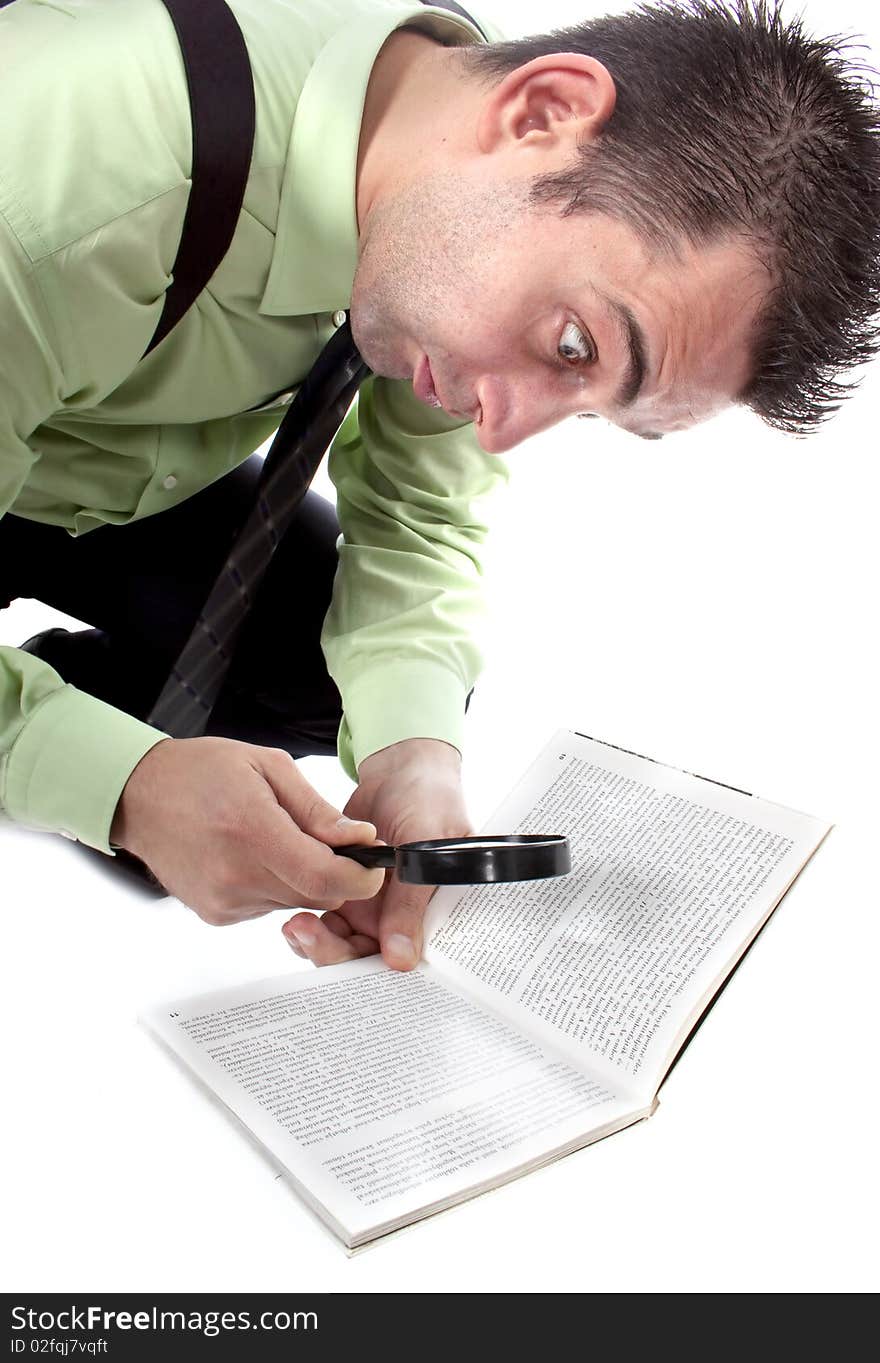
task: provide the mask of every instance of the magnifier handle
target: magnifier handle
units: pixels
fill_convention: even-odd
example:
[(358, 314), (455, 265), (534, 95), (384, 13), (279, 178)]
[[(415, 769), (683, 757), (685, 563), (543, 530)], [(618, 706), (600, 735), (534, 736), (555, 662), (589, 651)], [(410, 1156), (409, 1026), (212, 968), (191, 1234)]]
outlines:
[(396, 863), (396, 847), (387, 845), (347, 845), (333, 848), (333, 851), (338, 855), (347, 857), (356, 861), (363, 866), (370, 869), (377, 868), (394, 868)]

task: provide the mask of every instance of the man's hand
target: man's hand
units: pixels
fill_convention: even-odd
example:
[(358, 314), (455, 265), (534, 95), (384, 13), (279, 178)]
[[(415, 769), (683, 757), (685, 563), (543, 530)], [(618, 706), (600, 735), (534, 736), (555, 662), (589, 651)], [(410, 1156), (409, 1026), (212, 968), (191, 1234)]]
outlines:
[(286, 751), (219, 738), (162, 740), (143, 757), (125, 786), (114, 817), (110, 841), (143, 860), (164, 887), (210, 924), (223, 925), (293, 906), (336, 910), (355, 897), (368, 904), (383, 886), (384, 874), (333, 854), (332, 846), (375, 842), (375, 828), (370, 822), (346, 820), (307, 783)]
[[(359, 767), (359, 785), (346, 806), (346, 815), (372, 822), (380, 837), (390, 844), (430, 838), (467, 836), (472, 830), (464, 804), (460, 773), (461, 759), (457, 749), (439, 740), (411, 739), (387, 747), (365, 759)], [(296, 915), (282, 929), (293, 951), (321, 966), (381, 952), (388, 965), (404, 971), (413, 967), (422, 955), (422, 919), (434, 887), (403, 884), (388, 870), (383, 891), (373, 899), (354, 899), (319, 919), (307, 914)]]

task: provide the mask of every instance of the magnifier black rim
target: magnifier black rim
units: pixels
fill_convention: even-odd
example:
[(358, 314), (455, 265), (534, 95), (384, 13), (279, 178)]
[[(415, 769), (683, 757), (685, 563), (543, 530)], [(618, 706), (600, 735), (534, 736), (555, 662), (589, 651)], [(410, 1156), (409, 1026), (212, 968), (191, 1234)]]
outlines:
[(564, 835), (475, 835), (471, 837), (424, 840), (397, 845), (396, 868), (400, 881), (423, 884), (482, 884), (545, 878), (565, 874), (571, 869), (569, 841)]
[(536, 850), (542, 846), (557, 848), (568, 841), (566, 835), (474, 835), (462, 837), (451, 837), (427, 840), (420, 840), (397, 844), (395, 850), (429, 851), (433, 850), (455, 856), (461, 852), (471, 853), (475, 850), (512, 849), (519, 846)]
[(334, 849), (337, 854), (348, 857), (369, 868), (393, 868), (400, 880), (415, 884), (473, 884), (546, 878), (567, 874), (571, 869), (571, 854), (568, 838), (560, 834), (506, 835), (481, 834), (464, 837), (419, 840), (394, 846), (384, 844), (343, 846)]

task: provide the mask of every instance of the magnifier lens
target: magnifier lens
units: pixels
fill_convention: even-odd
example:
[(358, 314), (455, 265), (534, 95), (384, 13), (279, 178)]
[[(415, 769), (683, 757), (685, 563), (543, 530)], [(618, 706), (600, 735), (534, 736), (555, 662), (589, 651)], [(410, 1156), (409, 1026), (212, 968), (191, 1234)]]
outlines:
[(446, 850), (456, 853), (467, 851), (491, 850), (513, 845), (503, 836), (499, 835), (495, 837), (482, 837), (442, 840), (436, 840), (432, 842), (419, 842), (401, 845), (402, 847), (421, 848), (434, 848)]

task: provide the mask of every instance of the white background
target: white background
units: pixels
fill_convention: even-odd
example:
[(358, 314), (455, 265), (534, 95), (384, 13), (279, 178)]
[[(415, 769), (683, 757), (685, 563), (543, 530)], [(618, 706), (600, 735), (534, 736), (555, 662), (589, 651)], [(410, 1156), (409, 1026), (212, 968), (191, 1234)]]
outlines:
[[(470, 709), (466, 777), (473, 816), (482, 821), (556, 726), (569, 726), (827, 818), (837, 827), (770, 924), (663, 1090), (654, 1119), (348, 1259), (239, 1131), (172, 1063), (136, 1022), (138, 1009), (178, 995), (307, 967), (290, 956), (273, 917), (220, 932), (174, 902), (142, 897), (64, 839), (2, 827), (4, 1097), (2, 1148), (5, 1290), (689, 1291), (848, 1291), (876, 1288), (877, 769), (876, 585), (880, 371), (875, 369), (848, 407), (819, 435), (804, 441), (774, 435), (743, 411), (657, 444), (646, 444), (597, 423), (570, 423), (512, 453), (513, 478), (494, 538), (490, 585), (496, 613), (488, 664)], [(865, 3), (810, 0), (806, 23), (817, 31), (858, 30), (880, 51), (880, 27)], [(15, 643), (60, 618), (31, 601), (0, 615), (0, 642)], [(340, 805), (350, 787), (333, 760), (309, 759), (305, 774)], [(502, 16), (511, 34), (535, 29), (530, 5), (494, 1), (480, 12)], [(540, 24), (549, 29), (590, 12), (572, 0), (542, 4)]]

